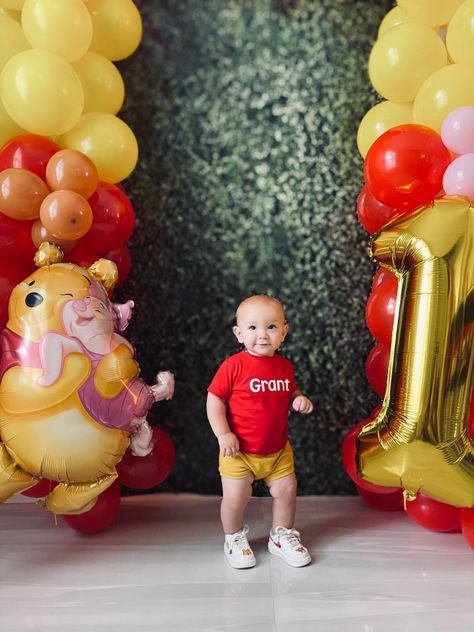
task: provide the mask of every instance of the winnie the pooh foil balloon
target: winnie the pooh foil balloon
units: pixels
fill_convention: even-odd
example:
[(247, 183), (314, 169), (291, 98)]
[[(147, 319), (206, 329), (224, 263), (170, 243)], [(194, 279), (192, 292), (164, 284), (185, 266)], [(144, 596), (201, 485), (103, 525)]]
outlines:
[(72, 264), (60, 263), (62, 254), (58, 247), (42, 243), (35, 259), (39, 268), (13, 289), (9, 302), (9, 320), (1, 335), (2, 355), (0, 369), (0, 502), (35, 485), (42, 477), (59, 482), (44, 500), (45, 508), (56, 514), (78, 514), (91, 510), (100, 494), (118, 478), (115, 467), (130, 444), (134, 453), (143, 457), (151, 451), (151, 430), (144, 418), (155, 401), (172, 397), (174, 384), (172, 373), (159, 372), (156, 384), (150, 387), (139, 378), (139, 369), (132, 346), (119, 333), (126, 328), (133, 306), (132, 300), (122, 305), (110, 303), (107, 293), (118, 279), (114, 262), (101, 259), (88, 269)]

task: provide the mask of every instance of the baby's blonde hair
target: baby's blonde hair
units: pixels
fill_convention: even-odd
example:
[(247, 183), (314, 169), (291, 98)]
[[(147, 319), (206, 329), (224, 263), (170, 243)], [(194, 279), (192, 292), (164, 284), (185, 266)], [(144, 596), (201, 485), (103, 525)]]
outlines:
[(239, 315), (239, 311), (246, 305), (252, 302), (259, 302), (270, 303), (276, 305), (281, 309), (283, 316), (284, 320), (286, 319), (284, 306), (278, 299), (269, 295), (263, 294), (255, 294), (257, 295), (252, 295), (241, 301), (236, 310), (235, 317), (237, 322)]

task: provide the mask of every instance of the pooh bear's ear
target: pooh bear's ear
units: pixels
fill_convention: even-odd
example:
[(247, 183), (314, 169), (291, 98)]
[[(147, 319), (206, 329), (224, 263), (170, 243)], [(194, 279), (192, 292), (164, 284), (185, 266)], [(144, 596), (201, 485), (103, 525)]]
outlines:
[(116, 265), (113, 261), (102, 258), (92, 264), (88, 269), (90, 273), (103, 287), (107, 291), (113, 289), (118, 279), (118, 270)]
[(34, 260), (37, 267), (42, 267), (53, 264), (62, 262), (63, 256), (63, 252), (60, 247), (54, 244), (47, 242), (42, 242), (39, 247), (35, 255)]

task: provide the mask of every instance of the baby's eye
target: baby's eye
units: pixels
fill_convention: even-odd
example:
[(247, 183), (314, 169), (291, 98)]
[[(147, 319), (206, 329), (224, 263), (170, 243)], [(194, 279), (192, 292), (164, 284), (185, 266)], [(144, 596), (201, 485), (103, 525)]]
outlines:
[(276, 325), (274, 324), (272, 324), (267, 328), (272, 329), (276, 329)]
[(254, 330), (256, 329), (255, 325), (251, 325), (249, 326), (248, 327), (249, 330)]

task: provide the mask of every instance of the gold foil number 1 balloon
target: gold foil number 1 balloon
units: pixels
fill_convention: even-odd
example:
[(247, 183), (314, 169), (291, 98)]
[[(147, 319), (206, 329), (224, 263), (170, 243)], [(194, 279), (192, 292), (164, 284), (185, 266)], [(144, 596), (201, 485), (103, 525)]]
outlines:
[(373, 239), (370, 253), (374, 260), (396, 273), (399, 279), (398, 299), (393, 332), (387, 389), (382, 409), (376, 419), (362, 429), (357, 441), (358, 469), (362, 478), (374, 484), (402, 487), (408, 497), (420, 491), (431, 497), (459, 507), (474, 506), (474, 447), (469, 436), (468, 421), (473, 377), (474, 343), (474, 209), (464, 198), (441, 198), (404, 220), (390, 224)]

